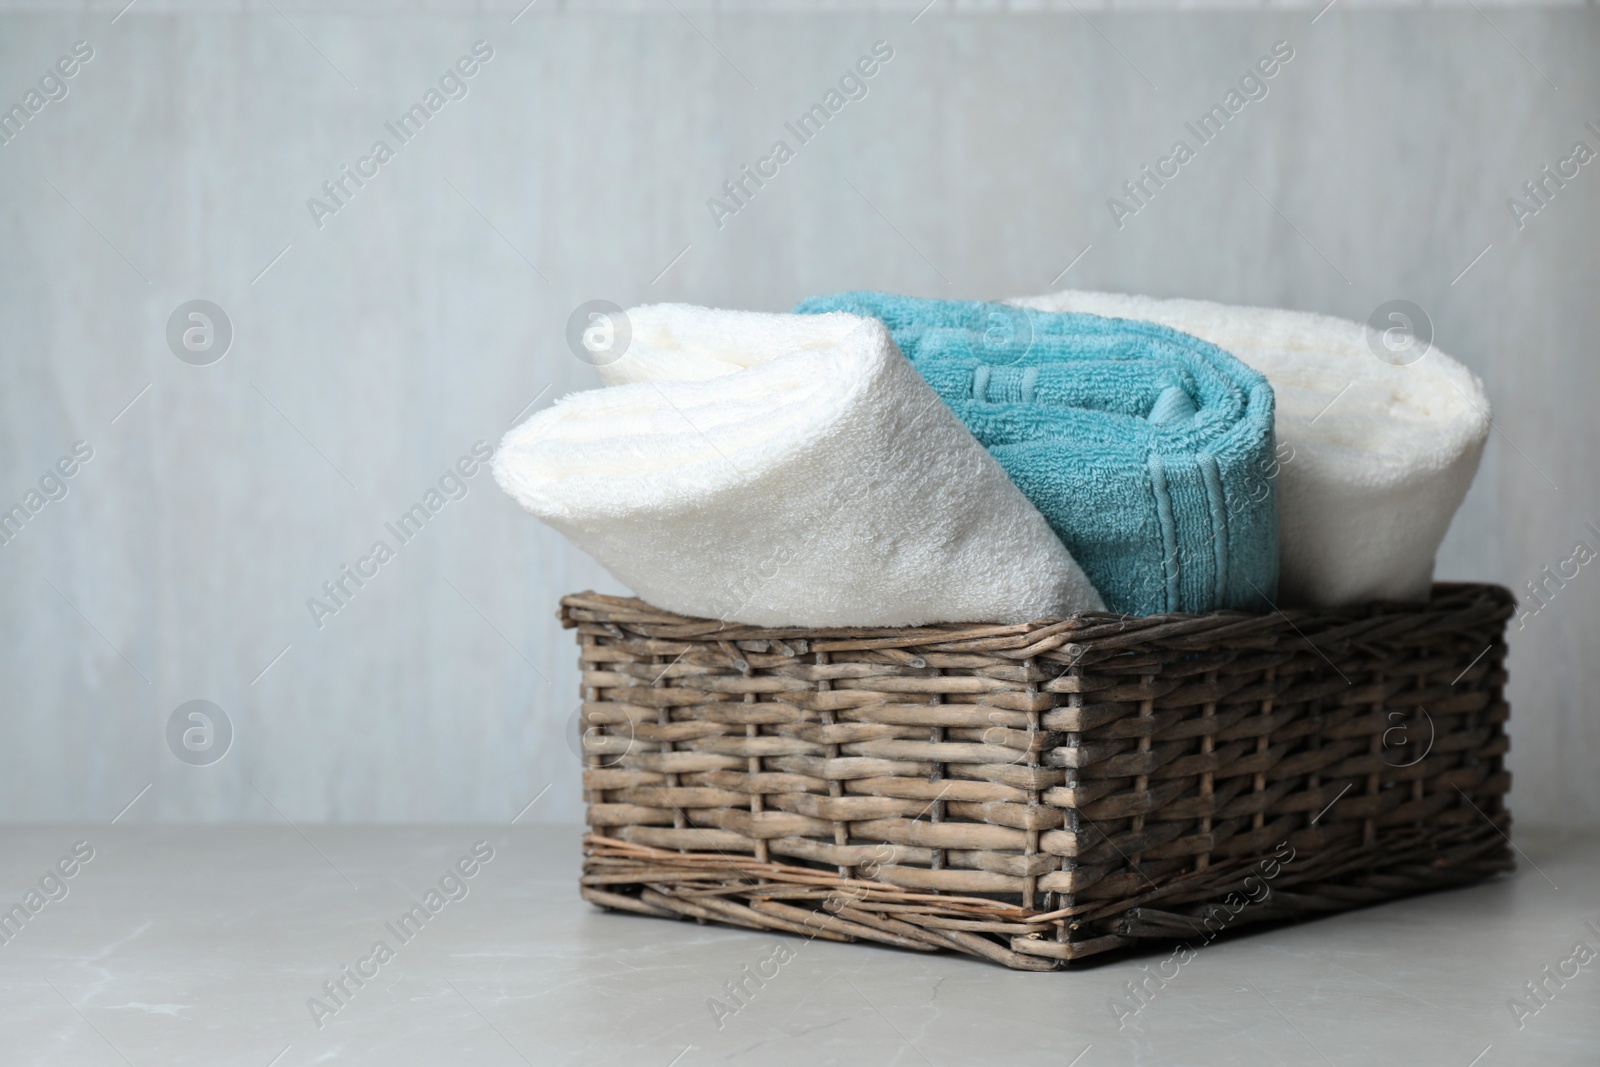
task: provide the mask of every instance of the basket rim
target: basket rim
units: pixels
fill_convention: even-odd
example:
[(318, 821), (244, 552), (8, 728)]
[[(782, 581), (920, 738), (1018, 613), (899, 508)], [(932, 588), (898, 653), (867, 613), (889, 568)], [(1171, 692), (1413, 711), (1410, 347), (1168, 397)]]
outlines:
[(625, 627), (650, 637), (699, 642), (808, 641), (812, 651), (911, 647), (1004, 653), (1031, 648), (1043, 651), (1071, 643), (1130, 644), (1204, 634), (1208, 640), (1243, 637), (1285, 625), (1329, 638), (1371, 638), (1373, 629), (1387, 621), (1402, 622), (1412, 630), (1426, 619), (1455, 620), (1464, 613), (1492, 622), (1514, 616), (1516, 600), (1508, 588), (1489, 582), (1435, 582), (1427, 602), (1414, 603), (1380, 600), (1336, 608), (1279, 608), (1260, 614), (1229, 610), (1202, 614), (1180, 613), (1135, 616), (1106, 612), (1082, 612), (1017, 624), (943, 623), (911, 627), (775, 627), (687, 616), (656, 607), (641, 599), (586, 591), (562, 596), (557, 614), (563, 628), (572, 629), (587, 621)]

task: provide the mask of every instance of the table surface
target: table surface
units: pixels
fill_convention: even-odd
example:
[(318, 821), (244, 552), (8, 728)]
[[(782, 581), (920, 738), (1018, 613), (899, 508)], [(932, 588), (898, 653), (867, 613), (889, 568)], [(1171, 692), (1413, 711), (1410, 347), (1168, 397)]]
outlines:
[[(1600, 955), (1600, 888), (1600, 833), (1518, 833), (1519, 871), (1489, 883), (1217, 940), (1177, 966), (1170, 946), (1057, 973), (1017, 973), (975, 960), (599, 912), (576, 894), (580, 828), (559, 826), (306, 826), (14, 826), (0, 828), (0, 909), (22, 904), (26, 917), (0, 928), (1, 1064), (289, 1067), (326, 1062), (413, 1065), (619, 1064), (670, 1067), (732, 1061), (764, 1064), (1045, 1064), (1067, 1067), (1144, 1064), (1437, 1064), (1455, 1067), (1600, 1063)], [(748, 973), (770, 974), (736, 1001), (724, 988)], [(1150, 989), (1141, 1007), (1125, 988), (1132, 980)], [(1543, 981), (1543, 1000), (1530, 999), (1524, 983)]]

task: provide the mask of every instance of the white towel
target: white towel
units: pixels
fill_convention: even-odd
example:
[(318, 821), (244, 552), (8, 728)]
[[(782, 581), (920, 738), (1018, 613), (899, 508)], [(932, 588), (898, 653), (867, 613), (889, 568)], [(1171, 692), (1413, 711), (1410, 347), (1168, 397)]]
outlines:
[(879, 322), (850, 315), (779, 315), (668, 305), (630, 309), (631, 341), (619, 361), (600, 368), (609, 388), (571, 394), (507, 434), (494, 460), (495, 479), (525, 508), (564, 534), (649, 602), (683, 614), (772, 626), (897, 626), (949, 621), (1019, 622), (1104, 607), (1099, 595), (1041, 515), (903, 357)]
[(1418, 601), (1428, 598), (1436, 551), (1470, 485), (1489, 431), (1490, 406), (1479, 378), (1435, 347), (1407, 366), (1377, 359), (1361, 323), (1310, 313), (1220, 305), (1202, 301), (1069, 291), (1011, 301), (1031, 308), (1154, 321), (1214, 343), (1267, 377), (1276, 394), (1276, 430), (1283, 461), (1279, 468), (1280, 604), (1336, 606), (1378, 599)]

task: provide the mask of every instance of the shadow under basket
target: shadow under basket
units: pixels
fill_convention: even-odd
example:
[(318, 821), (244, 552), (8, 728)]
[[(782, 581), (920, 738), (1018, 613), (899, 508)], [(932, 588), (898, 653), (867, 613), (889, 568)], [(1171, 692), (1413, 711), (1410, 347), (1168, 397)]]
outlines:
[(1023, 970), (1044, 970), (1143, 940), (1201, 942), (1251, 922), (1302, 919), (1510, 871), (1504, 629), (1515, 602), (1502, 586), (1438, 583), (1427, 605), (1373, 604), (1351, 609), (1129, 617), (1092, 613), (1028, 624), (832, 630), (764, 628), (677, 616), (635, 600), (586, 593), (562, 599), (561, 621), (580, 637), (587, 823), (581, 895), (604, 908), (926, 951), (955, 950)]

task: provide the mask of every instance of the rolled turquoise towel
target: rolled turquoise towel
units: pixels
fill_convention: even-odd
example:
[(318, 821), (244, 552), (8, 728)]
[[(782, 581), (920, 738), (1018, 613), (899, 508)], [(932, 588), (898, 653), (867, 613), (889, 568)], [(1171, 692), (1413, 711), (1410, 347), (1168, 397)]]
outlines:
[(1041, 312), (1005, 304), (930, 300), (872, 292), (852, 292), (804, 300), (796, 312), (844, 311), (880, 319), (907, 358), (1045, 516), (1113, 611), (1139, 615), (1226, 609), (1265, 610), (1276, 594), (1278, 557), (1272, 389), (1264, 377), (1210, 343), (1157, 324), (1083, 314)]

